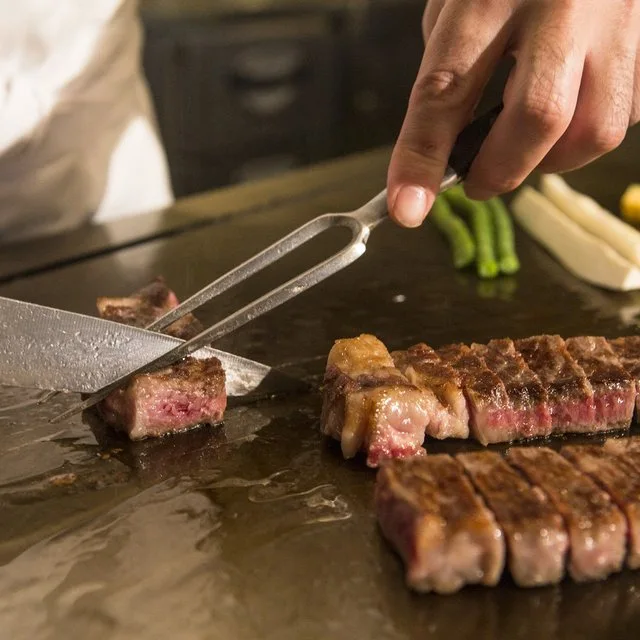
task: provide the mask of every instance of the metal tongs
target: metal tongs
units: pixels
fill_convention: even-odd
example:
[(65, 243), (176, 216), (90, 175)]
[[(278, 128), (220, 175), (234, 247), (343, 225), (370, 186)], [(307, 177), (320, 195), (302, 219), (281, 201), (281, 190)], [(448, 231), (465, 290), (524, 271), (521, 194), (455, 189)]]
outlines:
[[(350, 228), (352, 236), (347, 246), (335, 254), (247, 305), (156, 359), (116, 380), (56, 417), (51, 422), (59, 422), (94, 405), (125, 384), (134, 375), (151, 372), (171, 365), (305, 291), (351, 264), (364, 254), (371, 231), (388, 217), (386, 189), (363, 206), (353, 212), (325, 214), (313, 219), (211, 283), (146, 328), (159, 332), (227, 290), (270, 265), (325, 231), (338, 226)], [(500, 104), (469, 124), (460, 134), (454, 146), (440, 189), (444, 191), (465, 178), (481, 146), (502, 108)]]

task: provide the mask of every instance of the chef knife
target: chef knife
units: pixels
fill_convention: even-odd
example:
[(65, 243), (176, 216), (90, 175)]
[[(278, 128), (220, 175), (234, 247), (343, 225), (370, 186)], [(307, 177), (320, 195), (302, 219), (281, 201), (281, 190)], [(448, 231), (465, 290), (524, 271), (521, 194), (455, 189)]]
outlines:
[[(180, 345), (183, 340), (163, 334), (98, 318), (0, 297), (0, 384), (43, 390), (94, 393), (111, 382)], [(304, 383), (258, 362), (205, 346), (192, 355), (200, 358), (214, 356), (221, 361), (227, 377), (227, 392), (229, 396), (266, 395), (279, 392), (304, 389)]]

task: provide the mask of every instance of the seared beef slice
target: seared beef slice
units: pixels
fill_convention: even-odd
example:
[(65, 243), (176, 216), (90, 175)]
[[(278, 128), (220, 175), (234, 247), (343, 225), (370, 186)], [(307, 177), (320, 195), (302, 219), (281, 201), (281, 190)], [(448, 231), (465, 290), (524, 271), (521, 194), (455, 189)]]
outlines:
[(512, 414), (509, 427), (505, 432), (505, 440), (523, 439), (550, 435), (552, 428), (552, 422), (547, 393), (539, 379), (530, 369), (520, 354), (516, 351), (513, 341), (508, 339), (491, 340), (487, 345), (472, 345), (472, 350), (483, 359), (487, 367), (500, 378), (504, 385), (512, 407)]
[(612, 438), (606, 441), (604, 445), (605, 449), (610, 452), (623, 459), (629, 465), (636, 469), (640, 473), (640, 436), (632, 436), (623, 438)]
[[(108, 424), (127, 433), (132, 440), (154, 437), (187, 429), (200, 424), (215, 424), (222, 420), (227, 401), (225, 385), (225, 374), (219, 360), (215, 358), (200, 360), (189, 357), (171, 367), (152, 373), (135, 376), (124, 388), (114, 392), (97, 407), (98, 411)], [(145, 327), (179, 304), (174, 292), (169, 289), (162, 278), (158, 278), (148, 286), (126, 298), (98, 298), (98, 307), (101, 316), (110, 320), (141, 327)], [(165, 329), (167, 333), (186, 340), (200, 332), (202, 328), (198, 321), (190, 314)]]
[(558, 583), (564, 576), (565, 559), (568, 546), (568, 537), (562, 517), (540, 489), (531, 485), (496, 452), (485, 451), (461, 454), (455, 457), (464, 467), (476, 488), (494, 514), (504, 533), (507, 546), (510, 572), (517, 585), (525, 587)]
[(432, 455), (424, 457), (386, 462), (378, 473), (375, 490), (375, 508), (381, 531), (405, 562), (407, 584), (419, 591), (434, 591), (445, 594), (455, 592), (467, 584), (495, 585), (499, 581), (504, 565), (504, 543), (501, 532), (493, 516), (476, 494), (461, 466), (449, 455)]
[(607, 492), (626, 516), (629, 534), (629, 551), (627, 559), (628, 566), (633, 569), (640, 568), (640, 473), (626, 461), (599, 445), (575, 445), (565, 447), (560, 451), (563, 455), (588, 475)]
[(624, 369), (636, 383), (636, 410), (640, 415), (640, 336), (627, 336), (608, 341), (619, 359)]
[(427, 434), (437, 438), (469, 438), (469, 416), (465, 397), (462, 388), (462, 381), (460, 375), (449, 365), (443, 361), (432, 348), (422, 343), (411, 347), (405, 351), (396, 351), (391, 354), (397, 368), (410, 382), (420, 388), (429, 389), (433, 392), (445, 410), (442, 420), (438, 422), (433, 419)]
[(558, 453), (548, 448), (540, 447), (519, 447), (510, 449), (507, 454), (507, 460), (523, 472), (530, 482), (540, 487), (563, 517), (569, 533), (570, 549), (569, 574), (577, 581), (598, 580), (620, 570), (625, 557), (627, 527), (626, 520), (609, 496), (588, 477)]
[(376, 467), (383, 458), (409, 456), (423, 452), (422, 446), (427, 426), (436, 418), (445, 412), (431, 391), (418, 388), (412, 384), (395, 368), (393, 360), (382, 342), (370, 335), (362, 335), (357, 338), (340, 340), (335, 343), (329, 354), (325, 376), (321, 422), (323, 433), (340, 441), (343, 454), (346, 458), (354, 457), (361, 448), (367, 452), (367, 465)]
[[(100, 316), (105, 319), (142, 328), (144, 328), (179, 305), (178, 297), (166, 284), (162, 277), (158, 277), (150, 284), (127, 297), (122, 298), (106, 297), (98, 298), (97, 305)], [(166, 328), (163, 332), (182, 339), (187, 340), (201, 332), (203, 328), (199, 321), (191, 314), (187, 314), (182, 318)]]
[(599, 337), (574, 337), (566, 340), (567, 350), (585, 372), (594, 392), (595, 414), (595, 422), (599, 430), (628, 429), (632, 421), (636, 394), (636, 387), (635, 382), (623, 368), (619, 360), (606, 339)]
[(529, 367), (538, 377), (547, 392), (554, 432), (588, 432), (596, 429), (595, 403), (593, 390), (583, 370), (570, 355), (561, 336), (550, 336), (544, 335), (518, 340), (514, 343)]
[(513, 410), (504, 384), (468, 346), (461, 344), (456, 344), (441, 348), (437, 352), (441, 359), (455, 370), (459, 375), (462, 381), (464, 393), (467, 399), (470, 418), (470, 432), (481, 444), (509, 441), (514, 430), (513, 419)]

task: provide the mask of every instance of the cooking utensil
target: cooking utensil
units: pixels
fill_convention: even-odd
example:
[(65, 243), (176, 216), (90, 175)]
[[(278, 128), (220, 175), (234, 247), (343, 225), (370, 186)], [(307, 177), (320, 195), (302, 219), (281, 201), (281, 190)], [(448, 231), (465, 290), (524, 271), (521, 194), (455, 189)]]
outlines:
[[(93, 393), (127, 374), (132, 368), (139, 369), (147, 363), (180, 346), (185, 341), (164, 334), (93, 317), (0, 297), (0, 383), (12, 386), (84, 393)], [(209, 347), (203, 347), (192, 353), (197, 358), (216, 356), (223, 365), (227, 379), (227, 393), (231, 396), (246, 396), (257, 392), (267, 394), (286, 390), (301, 389), (302, 383), (263, 364)]]
[[(52, 421), (57, 422), (92, 406), (126, 383), (131, 376), (156, 370), (170, 365), (303, 292), (349, 265), (364, 254), (371, 231), (387, 218), (387, 193), (385, 189), (363, 206), (353, 212), (324, 214), (308, 222), (237, 267), (226, 273), (147, 327), (151, 330), (160, 331), (213, 298), (258, 272), (325, 231), (338, 226), (350, 228), (352, 235), (351, 240), (345, 248), (206, 329), (196, 336), (153, 360), (137, 368), (130, 368), (129, 372), (109, 384), (86, 400), (75, 405)], [(445, 174), (440, 187), (441, 192), (460, 182), (467, 174), (484, 140), (502, 109), (500, 104), (468, 125), (460, 134), (453, 148)]]

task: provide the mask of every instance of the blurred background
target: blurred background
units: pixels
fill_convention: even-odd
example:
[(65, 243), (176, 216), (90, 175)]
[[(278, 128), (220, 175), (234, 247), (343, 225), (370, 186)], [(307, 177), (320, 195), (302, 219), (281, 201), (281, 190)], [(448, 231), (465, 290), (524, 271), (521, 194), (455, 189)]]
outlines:
[(144, 69), (153, 95), (161, 133), (167, 153), (176, 197), (253, 179), (389, 143), (396, 138), (422, 53), (421, 19), (426, 0), (140, 0), (145, 33)]

